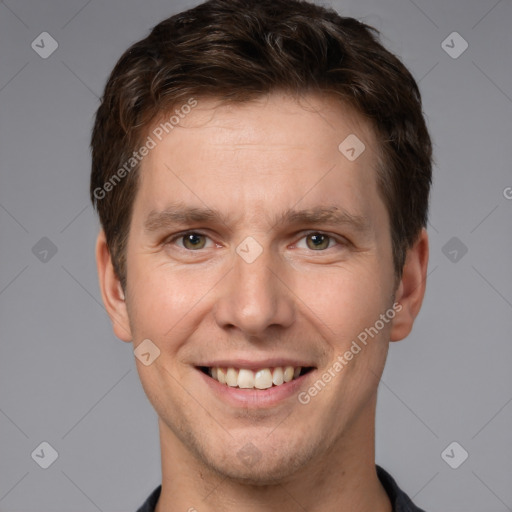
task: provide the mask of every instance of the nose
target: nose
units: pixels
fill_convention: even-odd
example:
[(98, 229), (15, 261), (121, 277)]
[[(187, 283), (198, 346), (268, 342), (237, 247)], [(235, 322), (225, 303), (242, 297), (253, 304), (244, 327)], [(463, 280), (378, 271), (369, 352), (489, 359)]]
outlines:
[(228, 273), (221, 286), (214, 309), (215, 320), (222, 329), (232, 329), (236, 328), (248, 336), (260, 336), (270, 328), (286, 328), (293, 324), (295, 313), (293, 293), (285, 282), (284, 274), (276, 258), (270, 254), (270, 249), (265, 249), (255, 261), (249, 262), (237, 254), (234, 258), (234, 268)]

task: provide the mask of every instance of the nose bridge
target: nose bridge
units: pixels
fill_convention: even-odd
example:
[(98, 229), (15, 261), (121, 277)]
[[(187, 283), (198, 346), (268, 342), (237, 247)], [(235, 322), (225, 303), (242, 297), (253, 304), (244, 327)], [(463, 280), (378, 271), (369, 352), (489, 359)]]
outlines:
[(221, 327), (234, 326), (245, 332), (254, 336), (263, 333), (269, 326), (276, 326), (287, 327), (293, 322), (294, 314), (293, 300), (287, 287), (282, 284), (277, 276), (279, 271), (279, 264), (278, 257), (272, 254), (270, 248), (261, 246), (253, 237), (248, 237), (237, 247), (233, 263), (233, 271), (228, 274), (227, 280), (217, 301), (215, 314), (217, 322)]

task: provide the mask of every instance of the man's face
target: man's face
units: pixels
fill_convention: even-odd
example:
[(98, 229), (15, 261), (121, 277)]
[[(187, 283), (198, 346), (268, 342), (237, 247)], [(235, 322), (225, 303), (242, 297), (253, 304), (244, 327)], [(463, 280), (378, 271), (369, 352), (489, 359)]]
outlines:
[[(395, 287), (389, 217), (376, 185), (376, 144), (372, 131), (358, 116), (334, 101), (308, 95), (300, 103), (288, 96), (276, 95), (243, 104), (221, 106), (212, 100), (204, 100), (143, 159), (127, 247), (127, 280), (126, 301), (131, 339), (135, 346), (148, 338), (160, 349), (160, 356), (149, 367), (137, 363), (142, 384), (159, 417), (166, 446), (221, 474), (258, 484), (285, 477), (303, 466), (320, 467), (321, 461), (370, 431), (361, 429), (372, 422), (376, 391), (386, 356), (392, 321), (378, 323), (366, 345), (357, 340), (360, 334), (371, 327), (393, 306)], [(295, 380), (268, 388), (270, 378), (280, 384), (286, 366), (310, 368)], [(352, 162), (353, 151), (338, 145), (352, 134), (365, 144), (365, 150)], [(355, 339), (361, 350), (339, 368), (335, 363), (352, 347)], [(330, 370), (331, 380), (310, 393), (311, 388)], [(218, 379), (226, 373), (230, 386), (207, 374), (212, 366)], [(239, 388), (252, 383), (267, 389)]]

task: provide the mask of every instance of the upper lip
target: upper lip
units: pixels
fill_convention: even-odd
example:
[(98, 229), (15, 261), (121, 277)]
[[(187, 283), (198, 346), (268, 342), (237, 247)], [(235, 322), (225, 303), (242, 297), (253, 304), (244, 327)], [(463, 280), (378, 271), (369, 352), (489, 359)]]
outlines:
[(214, 367), (227, 368), (231, 367), (239, 369), (245, 369), (256, 370), (264, 368), (287, 367), (285, 366), (300, 367), (315, 367), (312, 363), (307, 361), (288, 358), (269, 358), (267, 359), (258, 360), (250, 359), (221, 359), (209, 361), (196, 365), (199, 367)]

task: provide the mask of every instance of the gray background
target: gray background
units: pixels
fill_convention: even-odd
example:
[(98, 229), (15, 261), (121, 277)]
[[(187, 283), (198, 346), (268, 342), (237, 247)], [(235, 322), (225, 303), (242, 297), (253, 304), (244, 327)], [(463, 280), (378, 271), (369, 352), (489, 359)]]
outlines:
[[(8, 0), (0, 3), (0, 327), (0, 511), (134, 511), (161, 480), (156, 416), (139, 383), (131, 346), (115, 339), (100, 298), (94, 259), (94, 244), (99, 224), (88, 201), (89, 139), (92, 120), (107, 75), (122, 52), (163, 18), (195, 3), (190, 1)], [(420, 83), (427, 117), (435, 145), (436, 162), (430, 224), (431, 256), (426, 300), (410, 338), (392, 345), (387, 367), (380, 385), (377, 424), (377, 459), (421, 507), (431, 512), (500, 512), (512, 509), (512, 342), (512, 229), (512, 57), (512, 2), (508, 0), (375, 0), (339, 1), (331, 4), (343, 14), (361, 19), (383, 31), (383, 43), (402, 58)], [(47, 470), (41, 468), (30, 455), (43, 440), (51, 444), (60, 456)], [(470, 455), (458, 469), (452, 469), (440, 455), (452, 441), (457, 441)], [(59, 48), (45, 60), (30, 47), (42, 31), (50, 32)], [(455, 30), (470, 44), (464, 54), (452, 59), (441, 44)], [(460, 50), (461, 40), (447, 40), (453, 51)], [(460, 458), (460, 447), (449, 453), (452, 462)], [(57, 250), (53, 256), (48, 242), (49, 238)]]

